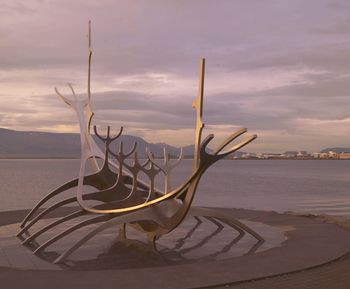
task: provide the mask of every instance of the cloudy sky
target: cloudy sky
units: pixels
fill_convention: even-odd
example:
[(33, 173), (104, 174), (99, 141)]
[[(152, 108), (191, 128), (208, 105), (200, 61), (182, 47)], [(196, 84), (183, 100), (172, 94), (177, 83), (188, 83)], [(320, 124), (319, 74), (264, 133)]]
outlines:
[(214, 132), (218, 139), (225, 137), (238, 127), (243, 126), (260, 137), (248, 147), (250, 151), (277, 152), (288, 150), (303, 150), (316, 151), (329, 146), (350, 146), (350, 2), (333, 0), (226, 0), (133, 1), (99, 0), (0, 0), (0, 127), (21, 130), (78, 132), (74, 114), (54, 95), (54, 86), (69, 97), (66, 82), (73, 83), (76, 92), (86, 94), (87, 64), (87, 23), (91, 18), (93, 50), (92, 81), (94, 123), (101, 126), (110, 123), (115, 129), (123, 124), (126, 133), (140, 136), (151, 142), (166, 142), (179, 146), (193, 143), (195, 114), (191, 104), (197, 93), (199, 61), (202, 56), (206, 58), (206, 68), (204, 120), (207, 134)]

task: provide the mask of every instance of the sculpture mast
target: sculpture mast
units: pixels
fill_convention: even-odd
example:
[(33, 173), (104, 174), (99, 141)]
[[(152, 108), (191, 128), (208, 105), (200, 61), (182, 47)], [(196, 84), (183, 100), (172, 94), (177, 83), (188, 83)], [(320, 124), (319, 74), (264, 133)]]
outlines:
[[(87, 130), (86, 134), (90, 136), (88, 142), (89, 140), (90, 149), (94, 150), (90, 146), (95, 144), (91, 142), (91, 138), (92, 139), (90, 135), (91, 121), (94, 114), (92, 111), (91, 104), (91, 62), (92, 58), (91, 39), (91, 20), (89, 20), (88, 27), (88, 73), (87, 88), (88, 104), (86, 109), (88, 110), (87, 112), (87, 116), (89, 117), (87, 126)], [(96, 170), (100, 169), (99, 168), (97, 161), (95, 157), (93, 157), (93, 164)]]
[(89, 103), (91, 100), (91, 91), (90, 87), (91, 73), (91, 60), (92, 56), (91, 43), (91, 20), (89, 20), (88, 35), (88, 50), (89, 48), (88, 57), (88, 93), (88, 97)]
[(202, 131), (204, 127), (204, 123), (202, 122), (203, 106), (203, 98), (204, 84), (205, 64), (205, 60), (206, 59), (202, 58), (200, 64), (200, 70), (199, 83), (198, 94), (196, 98), (192, 103), (192, 107), (196, 109), (196, 121), (195, 142), (194, 154), (193, 167), (193, 171), (194, 171), (198, 168), (199, 164), (199, 160), (200, 146), (201, 141)]

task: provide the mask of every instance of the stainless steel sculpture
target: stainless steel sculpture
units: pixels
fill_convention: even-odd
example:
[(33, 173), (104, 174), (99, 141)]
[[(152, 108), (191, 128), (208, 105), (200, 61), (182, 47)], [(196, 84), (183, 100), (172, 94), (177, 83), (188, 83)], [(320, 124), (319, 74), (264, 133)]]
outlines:
[[(74, 99), (69, 99), (63, 95), (55, 88), (56, 92), (68, 106), (74, 110), (79, 120), (81, 144), (81, 156), (79, 177), (64, 184), (51, 192), (38, 202), (22, 222), (20, 232), (16, 235), (21, 238), (23, 244), (34, 244), (37, 237), (42, 235), (47, 231), (69, 220), (84, 216), (84, 220), (60, 232), (35, 248), (34, 253), (39, 253), (52, 244), (80, 228), (93, 224), (101, 223), (57, 258), (54, 263), (61, 262), (86, 242), (100, 232), (111, 226), (118, 226), (120, 237), (127, 238), (125, 228), (129, 225), (146, 234), (150, 243), (155, 249), (155, 242), (159, 237), (172, 231), (182, 222), (188, 213), (199, 182), (205, 171), (214, 163), (243, 147), (255, 139), (256, 135), (251, 136), (233, 145), (231, 143), (247, 131), (244, 127), (233, 133), (215, 149), (213, 153), (208, 153), (206, 149), (208, 145), (213, 139), (214, 135), (209, 135), (202, 142), (202, 132), (205, 124), (202, 122), (205, 60), (201, 59), (200, 68), (199, 89), (197, 97), (193, 103), (196, 113), (195, 147), (192, 173), (183, 184), (172, 190), (170, 188), (170, 175), (173, 168), (182, 159), (182, 150), (177, 161), (170, 163), (167, 151), (164, 149), (164, 164), (157, 163), (149, 150), (147, 154), (148, 158), (144, 163), (140, 163), (136, 151), (137, 143), (126, 153), (121, 141), (117, 153), (111, 147), (112, 143), (122, 134), (123, 126), (117, 135), (111, 137), (109, 125), (104, 138), (94, 125), (94, 133), (104, 144), (104, 153), (99, 147), (91, 136), (90, 130), (93, 114), (91, 106), (90, 78), (92, 53), (91, 46), (91, 30), (89, 22), (89, 41), (87, 99), (78, 99), (72, 86), (68, 84)], [(212, 221), (215, 219), (227, 224), (235, 229), (242, 235), (246, 232), (255, 237), (260, 244), (264, 239), (257, 233), (239, 221), (231, 218), (217, 210), (198, 208), (191, 208), (191, 215), (205, 217)], [(61, 207), (74, 202), (79, 208), (74, 212), (55, 220), (38, 230), (29, 234), (29, 229), (46, 215)], [(70, 197), (57, 201), (43, 210), (45, 204), (57, 198), (61, 193), (76, 187), (76, 193)], [(163, 191), (155, 188), (155, 177), (159, 174), (163, 174), (165, 179), (165, 186)], [(89, 175), (85, 174), (88, 160), (92, 162), (95, 172)], [(141, 172), (148, 177), (148, 182), (141, 181), (138, 176)], [(86, 186), (92, 186), (96, 191), (84, 193)], [(104, 163), (100, 166), (96, 159), (102, 159)], [(130, 157), (134, 158), (131, 163), (125, 160)], [(230, 148), (225, 150), (231, 144)]]

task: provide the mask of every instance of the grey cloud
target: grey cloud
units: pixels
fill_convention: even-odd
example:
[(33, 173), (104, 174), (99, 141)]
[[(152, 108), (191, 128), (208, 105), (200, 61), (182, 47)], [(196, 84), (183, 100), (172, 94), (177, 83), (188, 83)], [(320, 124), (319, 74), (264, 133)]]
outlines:
[(255, 97), (260, 99), (260, 103), (274, 103), (273, 107), (288, 108), (290, 116), (297, 117), (312, 118), (328, 120), (340, 120), (350, 117), (350, 113), (348, 109), (350, 89), (350, 77), (348, 76), (341, 77), (327, 74), (328, 78), (322, 75), (312, 77), (313, 83), (288, 85), (283, 87), (259, 92), (255, 94)]
[[(340, 120), (348, 117), (350, 82), (347, 74), (350, 70), (350, 53), (349, 44), (346, 37), (350, 31), (348, 23), (350, 12), (348, 1), (311, 0), (277, 1), (167, 1), (66, 1), (28, 1), (6, 1), (0, 4), (0, 36), (2, 40), (0, 46), (0, 65), (2, 71), (43, 70), (48, 72), (37, 83), (53, 86), (68, 81), (80, 81), (77, 73), (86, 73), (87, 50), (85, 33), (88, 16), (93, 22), (93, 48), (92, 79), (100, 84), (120, 76), (140, 74), (147, 72), (172, 73), (186, 77), (197, 78), (199, 58), (205, 56), (207, 60), (208, 77), (216, 71), (232, 72), (245, 71), (254, 71), (260, 68), (277, 68), (281, 71), (295, 67), (312, 71), (302, 76), (305, 83), (293, 83), (272, 89), (245, 92), (240, 94), (228, 92), (214, 95), (206, 95), (204, 117), (205, 123), (214, 125), (229, 124), (247, 126), (253, 130), (283, 131), (300, 136), (294, 129), (296, 118), (312, 118), (326, 120)], [(180, 94), (176, 99), (169, 96), (121, 91), (107, 91), (93, 94), (93, 105), (96, 115), (94, 120), (96, 124), (112, 123), (116, 127), (121, 124), (138, 128), (168, 128), (177, 129), (193, 127), (194, 115), (190, 98)], [(75, 115), (53, 95), (33, 96), (24, 104), (2, 105), (2, 123), (32, 127), (47, 126), (75, 124)], [(14, 86), (17, 79), (2, 73), (1, 82)], [(39, 115), (44, 112), (51, 112), (52, 118), (42, 119)], [(10, 114), (16, 112), (26, 115), (16, 120)]]
[[(43, 3), (39, 8), (40, 22), (28, 19), (28, 27), (19, 28), (17, 22), (13, 23), (1, 34), (7, 39), (6, 34), (17, 33), (19, 37), (10, 41), (1, 49), (6, 53), (13, 56), (2, 60), (2, 67), (13, 68), (65, 67), (84, 68), (86, 41), (83, 34), (86, 30), (86, 15), (91, 15), (93, 23), (94, 68), (97, 74), (112, 73), (140, 73), (146, 71), (179, 71), (189, 74), (197, 64), (199, 57), (206, 56), (215, 65), (219, 65), (229, 69), (238, 69), (251, 68), (258, 64), (266, 66), (279, 65), (299, 60), (289, 56), (296, 51), (302, 54), (305, 50), (339, 43), (338, 39), (329, 38), (326, 42), (320, 37), (311, 39), (307, 28), (328, 27), (345, 12), (327, 8), (327, 1), (284, 1), (280, 2), (242, 1), (220, 1), (213, 6), (212, 1), (153, 1), (149, 2), (139, 1), (126, 1), (119, 4), (113, 1), (102, 1), (98, 6), (89, 1), (64, 2), (60, 5), (55, 1)], [(317, 2), (317, 13), (313, 12)], [(40, 27), (46, 22), (46, 27)], [(65, 18), (64, 22), (58, 21)], [(343, 48), (347, 47), (344, 43)]]
[(0, 3), (0, 15), (5, 14), (14, 13), (27, 14), (31, 14), (35, 12), (36, 10), (31, 7), (24, 2), (22, 1), (7, 1), (7, 3)]
[(18, 104), (8, 103), (4, 103), (4, 101), (1, 105), (1, 112), (8, 114), (16, 113), (21, 114), (33, 114), (38, 112), (38, 110), (32, 107), (28, 107), (24, 105), (19, 106)]
[[(324, 84), (323, 76), (318, 83), (315, 77), (308, 77), (314, 79), (314, 83), (306, 85), (295, 84), (269, 90), (241, 94), (227, 93), (206, 96), (204, 107), (204, 120), (207, 124), (216, 125), (229, 124), (247, 126), (256, 130), (267, 129), (276, 130), (281, 129), (292, 130), (295, 117), (326, 119), (344, 119), (349, 115), (346, 104), (348, 102), (347, 97), (342, 95), (329, 97), (326, 93), (328, 85), (335, 87), (339, 86), (339, 80), (335, 79), (333, 84)], [(195, 113), (191, 106), (191, 101), (181, 98), (176, 99), (157, 95), (150, 95), (124, 91), (110, 91), (102, 93), (94, 93), (93, 98), (93, 108), (95, 112), (94, 122), (99, 123), (113, 123), (117, 125), (130, 125), (142, 128), (156, 128), (160, 129), (171, 128), (193, 128)], [(62, 103), (58, 104), (59, 100), (54, 96), (44, 96), (37, 99), (43, 111), (58, 107), (63, 114), (66, 106)], [(346, 86), (346, 79), (341, 81)], [(75, 121), (71, 112), (73, 122)], [(326, 95), (322, 98), (318, 96)]]

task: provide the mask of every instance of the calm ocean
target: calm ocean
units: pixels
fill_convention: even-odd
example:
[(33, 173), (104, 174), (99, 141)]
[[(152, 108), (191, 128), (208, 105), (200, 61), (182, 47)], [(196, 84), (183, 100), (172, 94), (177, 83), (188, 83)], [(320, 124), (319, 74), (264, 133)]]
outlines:
[[(279, 212), (290, 211), (314, 213), (325, 213), (350, 217), (350, 161), (321, 160), (317, 161), (279, 160), (225, 160), (218, 163), (207, 171), (200, 184), (194, 201), (196, 205), (244, 208), (266, 210), (274, 210)], [(0, 211), (30, 208), (51, 189), (77, 176), (79, 160), (32, 160), (0, 160)], [(174, 185), (178, 184), (190, 174), (192, 161), (184, 160), (176, 169), (172, 180)]]

